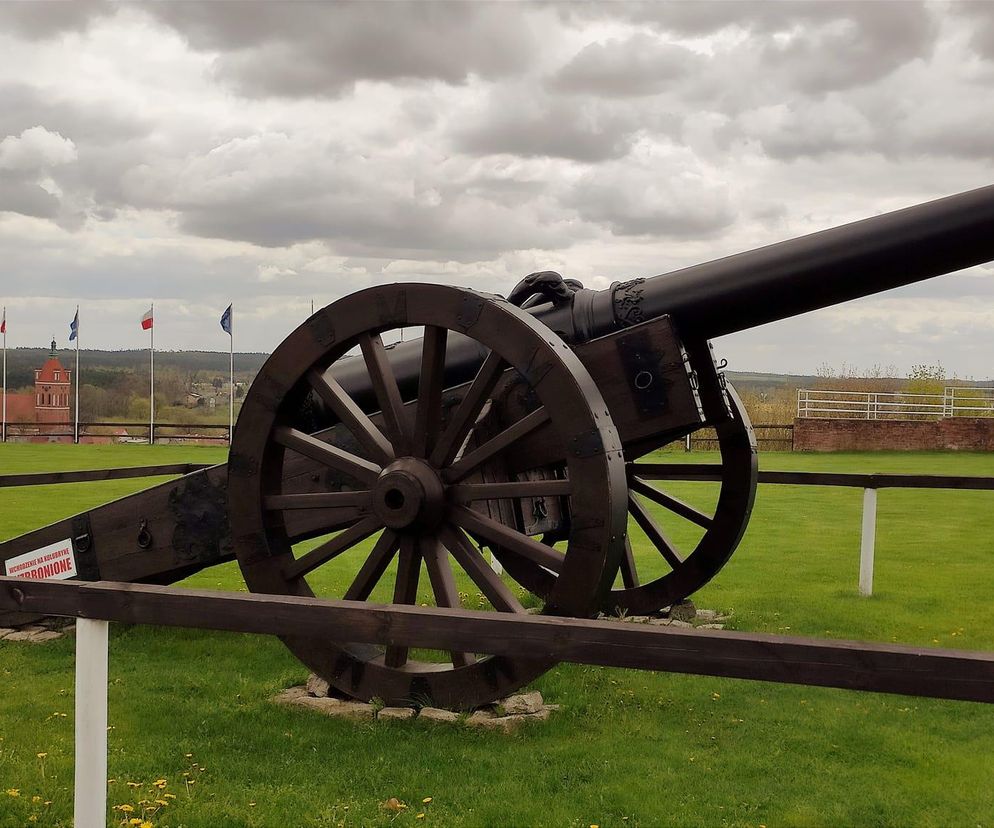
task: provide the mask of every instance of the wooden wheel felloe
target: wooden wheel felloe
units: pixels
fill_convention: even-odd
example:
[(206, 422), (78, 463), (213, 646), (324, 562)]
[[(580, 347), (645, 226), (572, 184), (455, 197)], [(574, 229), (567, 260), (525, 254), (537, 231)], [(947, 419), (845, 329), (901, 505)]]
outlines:
[[(321, 310), (288, 337), (270, 357), (247, 396), (234, 433), (229, 466), (229, 511), (238, 561), (249, 588), (258, 592), (365, 600), (382, 599), (408, 605), (432, 599), (439, 608), (460, 606), (459, 582), (483, 594), (497, 612), (524, 613), (516, 590), (492, 570), (475, 542), (499, 544), (506, 553), (558, 574), (543, 611), (580, 617), (594, 613), (615, 575), (623, 547), (625, 471), (617, 436), (601, 395), (581, 363), (558, 337), (530, 315), (497, 298), (446, 286), (405, 284), (373, 288), (347, 297)], [(388, 703), (419, 702), (466, 708), (498, 699), (547, 670), (550, 662), (466, 653), (420, 654), (398, 646), (371, 647), (289, 636), (283, 640), (306, 665), (347, 694), (364, 699), (379, 697)], [(489, 505), (542, 497), (566, 497), (574, 516), (565, 553), (551, 549), (494, 516)], [(530, 480), (520, 473), (504, 480), (487, 473), (512, 446), (548, 428), (568, 447), (568, 479)], [(412, 326), (424, 327), (420, 380), (404, 399), (381, 334)], [(476, 342), (484, 359), (474, 379), (456, 392), (443, 392), (446, 345), (461, 336)], [(364, 412), (334, 378), (334, 366), (341, 359), (363, 359), (380, 412)], [(509, 375), (514, 377), (515, 394), (530, 401), (524, 414), (485, 433), (481, 425)], [(330, 442), (330, 432), (310, 433), (300, 425), (315, 396), (348, 431), (351, 439)], [(286, 484), (287, 468), (305, 458), (319, 468), (306, 492)], [(295, 554), (294, 543), (325, 533), (317, 547)]]
[[(716, 427), (721, 464), (651, 463), (630, 462), (627, 466), (630, 524), (620, 573), (622, 586), (611, 591), (605, 598), (604, 609), (609, 612), (620, 609), (633, 614), (650, 614), (687, 598), (711, 580), (730, 558), (745, 531), (753, 505), (757, 480), (757, 447), (754, 434), (745, 409), (730, 383), (727, 390), (732, 406), (733, 417)], [(665, 575), (641, 581), (632, 551), (631, 535), (632, 523), (659, 553), (670, 569)], [(666, 492), (665, 487), (670, 481), (691, 481), (697, 483), (721, 483), (714, 510), (700, 509)], [(684, 521), (704, 531), (690, 552), (677, 547), (666, 528), (670, 521)], [(656, 517), (649, 503), (662, 508), (667, 523)]]

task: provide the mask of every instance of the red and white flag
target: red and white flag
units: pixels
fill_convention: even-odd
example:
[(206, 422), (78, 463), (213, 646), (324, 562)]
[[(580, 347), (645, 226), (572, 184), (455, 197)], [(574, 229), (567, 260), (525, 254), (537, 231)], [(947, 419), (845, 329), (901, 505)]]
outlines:
[(141, 326), (143, 330), (148, 330), (153, 328), (153, 310), (151, 307), (141, 318)]

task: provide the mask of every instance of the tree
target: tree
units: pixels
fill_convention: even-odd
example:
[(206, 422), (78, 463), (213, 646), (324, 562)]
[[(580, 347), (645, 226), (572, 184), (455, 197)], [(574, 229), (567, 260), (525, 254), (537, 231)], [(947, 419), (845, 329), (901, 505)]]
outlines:
[(913, 365), (908, 376), (907, 392), (913, 394), (921, 394), (940, 395), (944, 393), (945, 382), (946, 378), (945, 370), (940, 363), (933, 365)]

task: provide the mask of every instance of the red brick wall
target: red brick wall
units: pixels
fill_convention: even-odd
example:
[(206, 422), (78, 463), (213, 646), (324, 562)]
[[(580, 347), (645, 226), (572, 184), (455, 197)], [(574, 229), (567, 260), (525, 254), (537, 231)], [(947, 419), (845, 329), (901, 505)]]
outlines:
[(934, 421), (912, 422), (895, 421), (807, 419), (797, 418), (794, 422), (794, 449), (799, 451), (942, 450), (994, 451), (994, 418), (951, 418)]

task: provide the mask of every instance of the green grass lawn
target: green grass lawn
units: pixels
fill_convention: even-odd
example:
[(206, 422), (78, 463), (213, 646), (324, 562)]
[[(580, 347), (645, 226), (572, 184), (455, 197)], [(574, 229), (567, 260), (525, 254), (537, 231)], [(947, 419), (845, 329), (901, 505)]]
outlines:
[[(254, 636), (114, 625), (111, 646), (109, 795), (112, 806), (158, 799), (168, 803), (149, 819), (156, 826), (351, 826), (374, 825), (725, 826), (994, 826), (994, 708), (981, 705), (761, 683), (562, 665), (535, 682), (548, 701), (564, 705), (558, 716), (513, 736), (414, 722), (353, 723), (275, 706), (267, 700), (281, 688), (303, 681), (307, 671), (275, 640)], [(861, 491), (852, 489), (762, 486), (744, 543), (721, 574), (694, 598), (699, 606), (733, 611), (737, 629), (992, 650), (994, 642), (994, 493), (883, 490), (879, 498), (875, 595), (867, 600), (856, 596)], [(71, 825), (73, 745), (73, 641), (66, 638), (43, 646), (0, 641), (0, 826)], [(190, 447), (0, 446), (0, 473), (224, 459), (224, 450)], [(158, 481), (123, 481), (0, 490), (0, 538), (7, 538)], [(977, 454), (766, 454), (762, 468), (992, 475), (994, 456)], [(203, 571), (186, 583), (207, 588), (240, 589), (237, 565)], [(668, 490), (701, 506), (713, 498), (713, 491), (686, 484)], [(320, 586), (332, 592), (341, 586), (349, 560), (321, 572)], [(640, 570), (658, 567), (656, 552), (637, 546)], [(380, 807), (392, 796), (410, 806), (398, 813)], [(676, 540), (692, 543), (692, 533), (672, 527)], [(715, 457), (697, 452), (684, 459), (713, 463)]]

